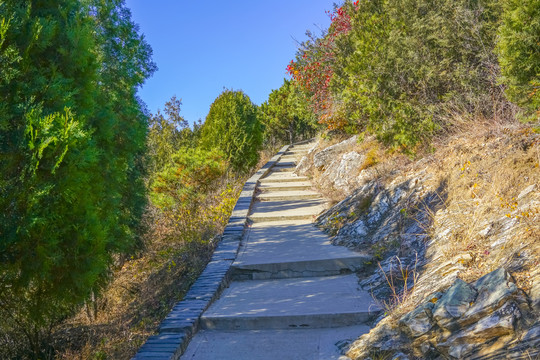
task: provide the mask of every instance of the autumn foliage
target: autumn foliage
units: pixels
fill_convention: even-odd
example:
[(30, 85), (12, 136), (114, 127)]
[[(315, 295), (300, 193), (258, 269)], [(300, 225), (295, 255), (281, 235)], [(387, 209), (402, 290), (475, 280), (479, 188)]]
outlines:
[[(308, 96), (314, 111), (320, 117), (320, 122), (326, 125), (331, 129), (341, 128), (345, 125), (344, 121), (333, 116), (332, 109), (332, 96), (330, 90), (330, 85), (332, 77), (334, 73), (335, 59), (335, 42), (337, 37), (348, 33), (351, 28), (351, 18), (350, 11), (355, 8), (340, 7), (331, 12), (326, 11), (331, 20), (331, 24), (325, 37), (316, 39), (309, 32), (310, 41), (303, 43), (301, 48), (299, 49), (296, 61), (291, 60), (290, 64), (287, 67), (287, 72)], [(358, 2), (354, 2), (354, 7), (358, 6)]]
[(511, 118), (514, 112), (509, 100), (520, 106), (526, 119), (538, 120), (538, 43), (537, 39), (539, 4), (533, 1), (485, 0), (476, 2), (447, 0), (428, 2), (417, 0), (386, 1), (382, 0), (347, 1), (327, 14), (331, 20), (329, 28), (319, 38), (308, 32), (308, 40), (300, 45), (295, 58), (288, 64), (286, 69), (293, 82), (306, 95), (318, 121), (330, 130), (371, 133), (388, 146), (411, 153), (422, 143), (427, 143), (433, 134), (451, 129), (455, 118)]

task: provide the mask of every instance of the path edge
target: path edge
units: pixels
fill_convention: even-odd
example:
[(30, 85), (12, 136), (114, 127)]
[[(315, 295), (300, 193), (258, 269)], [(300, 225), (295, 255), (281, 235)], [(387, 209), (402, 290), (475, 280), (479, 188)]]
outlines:
[(161, 323), (157, 335), (150, 336), (131, 360), (178, 360), (186, 349), (189, 343), (200, 327), (200, 318), (202, 314), (220, 295), (224, 289), (228, 287), (232, 279), (231, 265), (235, 260), (248, 223), (248, 215), (254, 200), (256, 188), (260, 179), (269, 173), (271, 169), (280, 159), (283, 154), (288, 151), (291, 145), (285, 145), (263, 166), (246, 181), (218, 244), (209, 263), (181, 301), (176, 304), (167, 316)]

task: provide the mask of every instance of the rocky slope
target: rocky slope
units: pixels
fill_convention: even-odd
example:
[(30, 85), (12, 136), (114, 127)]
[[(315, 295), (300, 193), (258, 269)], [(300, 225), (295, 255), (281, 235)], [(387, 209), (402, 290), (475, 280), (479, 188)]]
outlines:
[(318, 187), (337, 203), (317, 219), (318, 225), (333, 236), (334, 244), (369, 252), (373, 258), (366, 263), (367, 270), (358, 273), (361, 287), (370, 291), (386, 310), (380, 315), (371, 332), (343, 347), (345, 354), (353, 359), (461, 359), (536, 358), (540, 353), (540, 195), (539, 187), (540, 137), (528, 127), (516, 124), (489, 124), (462, 131), (435, 143), (434, 150), (414, 160), (383, 150), (374, 139), (360, 140), (354, 137), (332, 145), (321, 139), (299, 163), (296, 173), (311, 176)]

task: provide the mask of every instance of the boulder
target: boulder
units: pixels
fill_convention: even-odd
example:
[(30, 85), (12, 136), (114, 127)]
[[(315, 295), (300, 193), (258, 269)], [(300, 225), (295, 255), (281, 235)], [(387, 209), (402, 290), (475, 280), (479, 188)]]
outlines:
[(437, 293), (430, 296), (428, 301), (425, 302), (413, 310), (402, 317), (399, 321), (400, 328), (410, 336), (416, 338), (428, 333), (435, 325), (435, 324), (432, 318), (432, 311), (435, 306), (435, 304), (442, 295), (441, 293)]
[(303, 156), (297, 165), (293, 173), (303, 176), (307, 174), (311, 166), (309, 159), (307, 156)]
[(333, 183), (335, 187), (346, 192), (352, 191), (356, 186), (355, 176), (352, 174), (357, 174), (364, 162), (366, 157), (354, 151), (343, 154), (339, 163), (329, 176), (329, 178)]
[(477, 296), (473, 304), (465, 313), (459, 321), (461, 326), (466, 326), (490, 314), (507, 302), (518, 293), (518, 289), (508, 272), (504, 268), (500, 268), (476, 280), (472, 285), (477, 291)]
[(442, 351), (447, 353), (452, 357), (460, 359), (465, 357), (477, 349), (481, 345), (489, 341), (508, 335), (513, 335), (516, 320), (521, 316), (517, 305), (513, 302), (508, 302), (502, 307), (488, 316), (479, 320), (478, 322), (467, 328), (457, 332), (448, 338), (446, 342), (438, 344), (437, 348)]
[(540, 278), (538, 275), (535, 280), (529, 293), (529, 295), (531, 302), (532, 308), (539, 312), (540, 312)]
[(460, 317), (467, 312), (477, 296), (477, 291), (471, 286), (462, 280), (457, 278), (454, 283), (437, 302), (433, 310), (433, 318), (440, 327), (445, 329), (452, 330), (459, 328), (457, 321)]

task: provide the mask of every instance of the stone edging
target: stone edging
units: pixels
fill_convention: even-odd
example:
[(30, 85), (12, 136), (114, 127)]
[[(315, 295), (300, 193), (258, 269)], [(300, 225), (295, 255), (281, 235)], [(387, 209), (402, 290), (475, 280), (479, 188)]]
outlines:
[(268, 173), (290, 146), (286, 145), (260, 169), (250, 178), (246, 181), (219, 242), (209, 263), (181, 301), (177, 303), (160, 325), (159, 334), (150, 337), (131, 360), (151, 359), (168, 360), (177, 360), (182, 355), (194, 334), (198, 331), (200, 318), (203, 312), (218, 298), (221, 293), (229, 284), (231, 280), (231, 266), (235, 259), (247, 225), (248, 214), (255, 195), (255, 191), (259, 180)]

